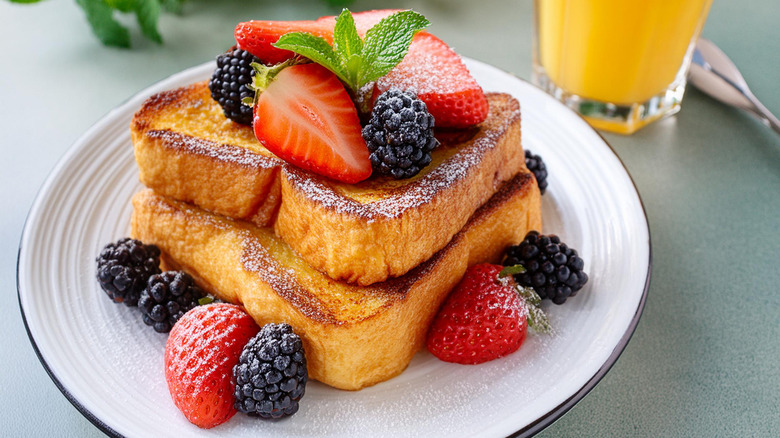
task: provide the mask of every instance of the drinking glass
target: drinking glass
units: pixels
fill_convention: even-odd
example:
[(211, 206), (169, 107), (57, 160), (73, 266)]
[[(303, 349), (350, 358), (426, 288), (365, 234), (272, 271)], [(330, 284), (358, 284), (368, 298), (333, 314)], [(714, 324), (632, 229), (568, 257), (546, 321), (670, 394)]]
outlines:
[(625, 134), (629, 134), (654, 121), (679, 111), (686, 83), (686, 76), (696, 41), (705, 22), (712, 0), (535, 0), (534, 81), (540, 87), (580, 113), (596, 128)]

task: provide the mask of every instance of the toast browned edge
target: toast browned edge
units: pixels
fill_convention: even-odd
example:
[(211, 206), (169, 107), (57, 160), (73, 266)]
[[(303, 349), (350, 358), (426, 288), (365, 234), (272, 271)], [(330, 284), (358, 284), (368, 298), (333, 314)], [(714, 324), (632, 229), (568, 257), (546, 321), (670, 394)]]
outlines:
[[(276, 233), (314, 267), (335, 279), (366, 285), (402, 275), (443, 248), (466, 223), (477, 208), (488, 200), (499, 187), (526, 167), (521, 145), (520, 109), (517, 101), (507, 94), (488, 93), (491, 114), (472, 137), (453, 146), (443, 142), (442, 149), (458, 147), (456, 153), (420, 176), (404, 182), (402, 186), (390, 188), (376, 188), (371, 180), (353, 185), (339, 184), (291, 166), (284, 167), (281, 183), (282, 200), (274, 226)], [(365, 196), (363, 190), (369, 193), (370, 203), (349, 198)], [(383, 192), (381, 197), (375, 196), (372, 190)]]
[[(340, 184), (287, 165), (264, 149), (251, 133), (251, 128), (228, 121), (210, 96), (205, 81), (152, 96), (135, 115), (131, 127), (141, 182), (159, 193), (232, 218), (248, 220), (263, 227), (275, 222), (275, 231), (311, 265), (333, 278), (366, 285), (402, 275), (446, 245), (479, 205), (486, 201), (502, 183), (524, 168), (523, 150), (520, 146), (520, 105), (509, 95), (488, 93), (491, 109), (486, 123), (471, 131), (461, 131), (456, 135), (467, 138), (448, 141), (434, 153), (434, 162), (417, 177), (400, 182), (384, 178), (373, 178), (355, 185)], [(205, 127), (197, 136), (185, 135), (173, 129), (154, 129), (155, 122), (172, 111), (199, 118)], [(356, 196), (373, 199), (369, 202), (355, 201)]]
[[(465, 271), (467, 265), (487, 261), (498, 261), (508, 245), (520, 241), (528, 230), (541, 228), (540, 198), (535, 179), (524, 171), (505, 185), (471, 219), (446, 247), (404, 276), (366, 287), (337, 282), (307, 266), (278, 238), (270, 237), (272, 244), (265, 243), (273, 233), (242, 221), (236, 221), (205, 212), (195, 207), (157, 195), (147, 190), (134, 196), (133, 237), (160, 246), (167, 264), (183, 269), (193, 275), (201, 286), (226, 301), (242, 303), (259, 324), (274, 322), (289, 322), (303, 338), (311, 377), (337, 388), (355, 390), (386, 380), (400, 373), (423, 344), (427, 329), (440, 304)], [(289, 255), (297, 260), (291, 272), (273, 256), (284, 259)]]
[[(146, 100), (131, 122), (131, 133), (140, 181), (146, 186), (165, 196), (194, 204), (207, 210), (229, 217), (251, 221), (260, 226), (270, 225), (280, 202), (279, 172), (283, 162), (264, 149), (254, 137), (250, 127), (235, 123), (225, 118), (219, 105), (211, 99), (209, 89), (204, 81), (187, 86), (155, 94)], [(202, 136), (187, 135), (172, 129), (153, 129), (162, 116), (174, 111), (184, 111), (187, 115), (199, 110), (203, 115), (199, 118), (205, 122)], [(220, 138), (253, 145), (255, 150), (243, 146), (223, 142)], [(213, 134), (209, 140), (205, 133)]]

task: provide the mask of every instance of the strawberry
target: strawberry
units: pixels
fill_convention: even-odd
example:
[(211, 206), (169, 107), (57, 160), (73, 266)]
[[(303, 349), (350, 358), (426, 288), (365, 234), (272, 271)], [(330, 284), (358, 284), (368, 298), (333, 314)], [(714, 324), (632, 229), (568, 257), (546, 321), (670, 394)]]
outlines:
[[(354, 13), (352, 14), (358, 33), (361, 37), (365, 37), (366, 32), (372, 27), (384, 18), (403, 9), (383, 9), (381, 10), (372, 10)], [(326, 24), (332, 30), (336, 21), (336, 16), (323, 16), (316, 20), (317, 23)]]
[(459, 56), (445, 43), (434, 35), (421, 32), (416, 35), (404, 60), (376, 83), (375, 97), (392, 87), (396, 87), (407, 90), (412, 89), (416, 91), (419, 98), (425, 102), (430, 113), (434, 116), (436, 127), (462, 128), (481, 123), (488, 115), (489, 105), (481, 87), (471, 75)]
[(303, 169), (347, 183), (356, 183), (369, 177), (372, 171), (368, 150), (361, 134), (361, 126), (356, 109), (348, 93), (335, 74), (318, 64), (299, 64), (282, 69), (259, 95), (255, 104), (253, 125), (256, 137), (266, 148), (279, 157)]
[[(377, 81), (374, 93), (375, 98), (393, 86), (406, 90), (414, 90), (426, 104), (438, 127), (464, 128), (484, 121), (488, 113), (488, 102), (481, 88), (471, 75), (459, 56), (442, 40), (422, 30), (415, 36), (403, 61), (384, 77)], [(314, 21), (253, 21), (241, 23), (236, 27), (235, 36), (239, 47), (248, 51), (269, 65), (281, 62), (294, 57), (293, 52), (276, 48), (271, 45), (287, 32), (307, 32), (320, 37), (332, 44), (336, 17), (326, 16)], [(352, 14), (359, 36), (364, 37), (367, 31), (380, 20), (400, 10), (384, 9)]]
[(227, 421), (237, 412), (234, 406), (234, 385), (231, 368), (238, 363), (240, 354), (245, 344), (258, 332), (259, 328), (251, 317), (239, 307), (231, 304), (221, 303), (196, 307), (185, 314), (175, 325), (171, 331), (165, 349), (165, 375), (169, 390), (174, 403), (190, 422), (202, 428), (211, 428)]
[(498, 265), (480, 264), (469, 268), (464, 277), (447, 299), (432, 323), (426, 342), (429, 351), (443, 361), (465, 364), (479, 364), (507, 355), (517, 350), (525, 340), (527, 329), (527, 311), (513, 280), (509, 277), (499, 279), (498, 275), (504, 267)]
[(239, 48), (249, 52), (268, 65), (276, 64), (291, 58), (296, 54), (290, 51), (276, 48), (272, 46), (282, 35), (291, 32), (307, 32), (323, 38), (331, 44), (333, 39), (333, 23), (310, 21), (252, 21), (239, 23), (235, 29), (234, 34)]
[[(260, 59), (268, 65), (277, 64), (293, 57), (294, 53), (290, 51), (276, 48), (272, 46), (283, 35), (290, 32), (306, 32), (324, 38), (327, 42), (332, 43), (336, 16), (323, 16), (316, 20), (296, 21), (265, 21), (255, 20), (238, 24), (234, 33), (238, 47), (249, 52)], [(398, 11), (389, 9), (368, 11), (352, 14), (359, 34), (363, 38), (368, 30), (382, 19)]]

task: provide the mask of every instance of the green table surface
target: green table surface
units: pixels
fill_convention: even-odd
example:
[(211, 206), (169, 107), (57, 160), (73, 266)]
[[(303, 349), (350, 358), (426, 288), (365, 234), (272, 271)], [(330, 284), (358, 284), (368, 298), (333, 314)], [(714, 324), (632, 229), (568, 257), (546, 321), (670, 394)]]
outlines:
[[(780, 433), (780, 267), (780, 137), (741, 111), (722, 105), (694, 89), (688, 89), (682, 111), (631, 136), (603, 134), (629, 170), (644, 201), (652, 234), (653, 272), (646, 308), (630, 344), (605, 378), (571, 410), (538, 435), (545, 436), (776, 436)], [(134, 50), (103, 48), (91, 34), (81, 10), (71, 1), (21, 5), (0, 1), (0, 100), (0, 143), (4, 157), (0, 162), (1, 224), (0, 276), (5, 306), (0, 306), (0, 436), (98, 436), (102, 434), (68, 402), (49, 378), (29, 342), (19, 309), (15, 288), (17, 249), (27, 212), (47, 174), (75, 140), (104, 114), (143, 88), (182, 69), (207, 61), (232, 44), (232, 29), (236, 22), (252, 19), (305, 19), (338, 12), (337, 8), (318, 0), (230, 2), (194, 0), (187, 3), (181, 16), (165, 15), (161, 18), (162, 47), (141, 39), (132, 19)], [(354, 10), (394, 7), (421, 10), (434, 24), (430, 29), (462, 54), (486, 62), (527, 79), (531, 72), (532, 8), (531, 1), (356, 1), (351, 5)], [(715, 0), (703, 35), (718, 44), (738, 65), (753, 90), (769, 109), (780, 115), (780, 3), (775, 0)]]

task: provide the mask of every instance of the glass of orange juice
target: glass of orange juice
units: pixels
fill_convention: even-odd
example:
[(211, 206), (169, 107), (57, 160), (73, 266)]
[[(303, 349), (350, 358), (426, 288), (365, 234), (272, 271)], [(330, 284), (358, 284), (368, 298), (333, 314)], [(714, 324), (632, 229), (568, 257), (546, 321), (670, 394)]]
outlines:
[(580, 113), (596, 128), (626, 134), (632, 133), (649, 123), (679, 111), (686, 82), (686, 76), (695, 43), (706, 19), (712, 0), (535, 0), (534, 82), (551, 94)]

